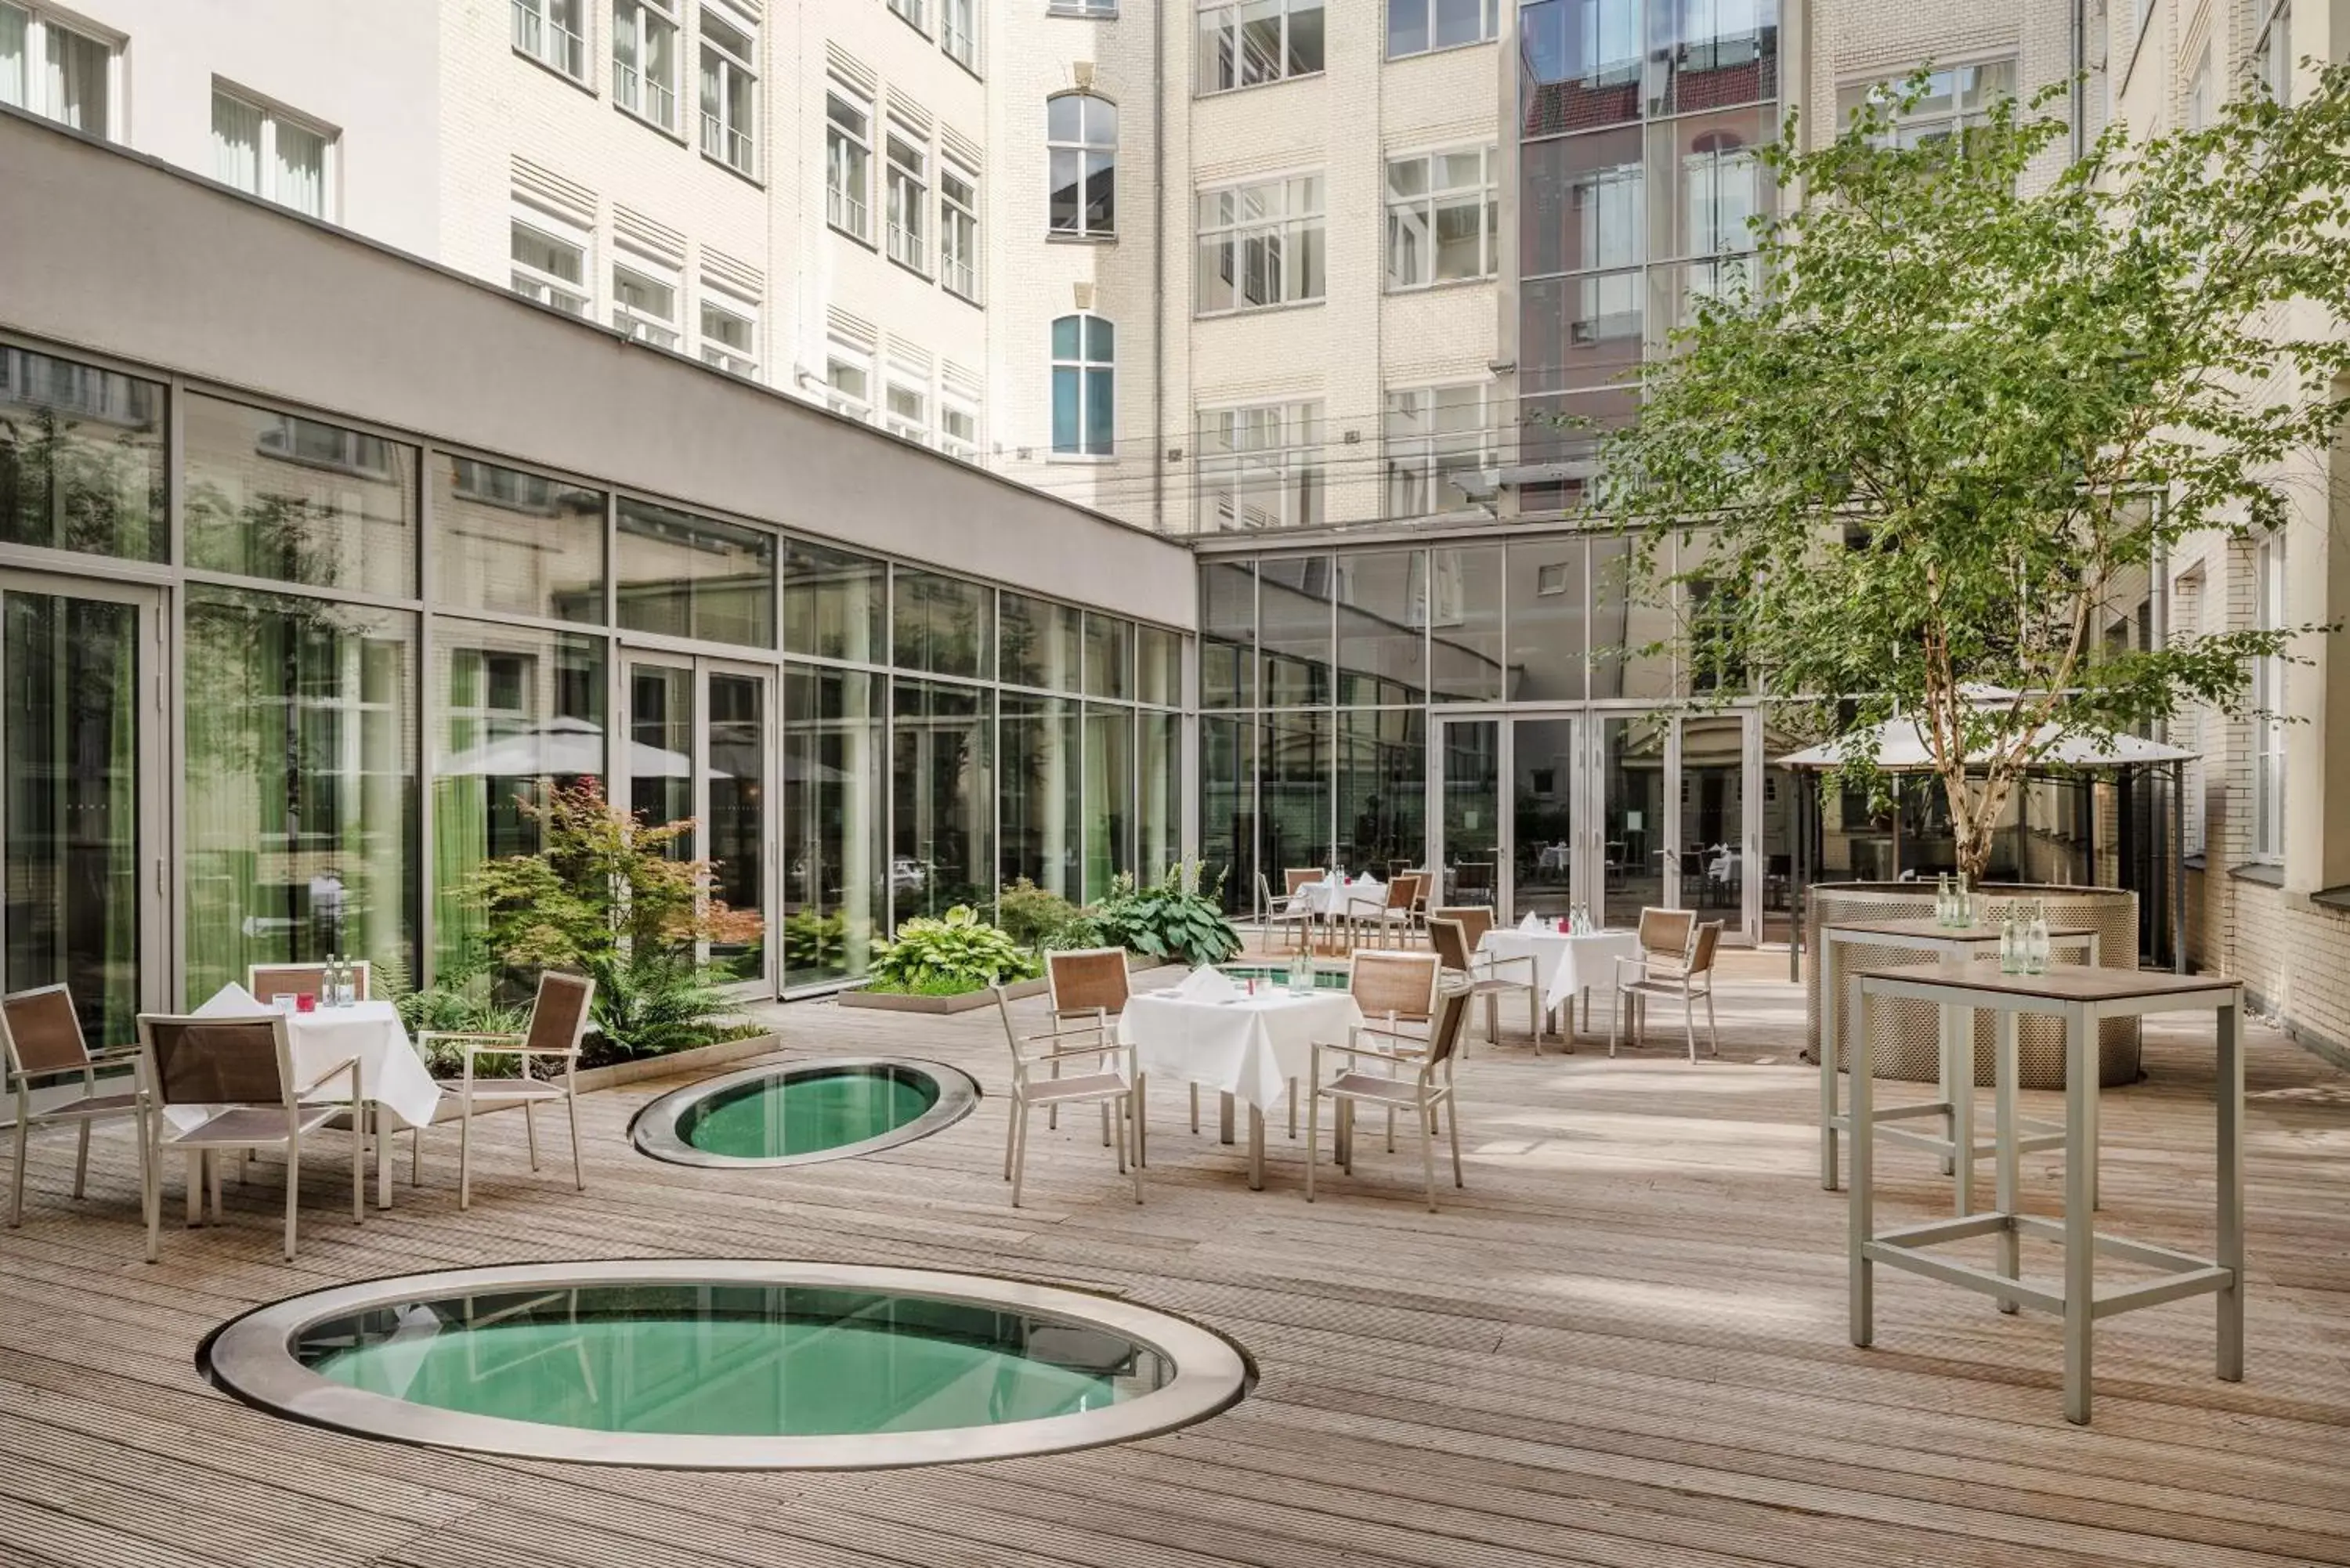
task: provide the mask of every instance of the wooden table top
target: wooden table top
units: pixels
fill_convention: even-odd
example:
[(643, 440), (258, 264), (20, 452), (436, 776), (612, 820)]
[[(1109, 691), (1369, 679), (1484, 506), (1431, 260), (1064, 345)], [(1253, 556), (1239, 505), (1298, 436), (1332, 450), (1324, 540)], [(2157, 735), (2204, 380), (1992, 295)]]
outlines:
[(2133, 1000), (2157, 996), (2239, 992), (2241, 981), (2227, 977), (2054, 963), (2041, 974), (2002, 973), (1978, 962), (1945, 961), (1935, 964), (1864, 970), (1853, 978), (1883, 980), (2064, 1002), (2088, 1002)]

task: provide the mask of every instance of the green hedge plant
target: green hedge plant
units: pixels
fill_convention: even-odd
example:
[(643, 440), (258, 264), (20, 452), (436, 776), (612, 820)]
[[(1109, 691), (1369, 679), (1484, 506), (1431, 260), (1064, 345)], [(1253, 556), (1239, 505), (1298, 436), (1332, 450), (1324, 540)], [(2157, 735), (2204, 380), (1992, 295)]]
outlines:
[(1107, 941), (1147, 957), (1180, 961), (1192, 967), (1224, 962), (1241, 950), (1243, 939), (1221, 909), (1221, 876), (1214, 888), (1203, 889), (1198, 862), (1180, 862), (1170, 867), (1154, 886), (1139, 887), (1131, 877), (1122, 876), (1114, 881), (1111, 892), (1089, 914)]
[(1037, 958), (1007, 932), (983, 919), (969, 906), (956, 905), (939, 917), (920, 917), (901, 923), (893, 940), (878, 945), (870, 970), (873, 991), (920, 995), (954, 995), (978, 991), (993, 984), (1034, 978), (1042, 972)]

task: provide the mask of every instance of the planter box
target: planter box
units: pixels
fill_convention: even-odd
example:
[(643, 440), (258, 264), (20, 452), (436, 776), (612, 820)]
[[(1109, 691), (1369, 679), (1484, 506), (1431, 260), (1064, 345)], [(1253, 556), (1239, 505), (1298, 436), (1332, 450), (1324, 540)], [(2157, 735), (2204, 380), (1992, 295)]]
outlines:
[(782, 1051), (785, 1046), (780, 1033), (768, 1033), (738, 1040), (727, 1041), (655, 1056), (631, 1059), (577, 1073), (577, 1088), (583, 1093), (615, 1087), (635, 1082), (719, 1066)]
[[(931, 1015), (957, 1014), (993, 1005), (993, 996), (989, 988), (949, 996), (920, 996), (876, 992), (861, 988), (842, 991), (832, 998), (844, 1007), (863, 1008)], [(1042, 978), (1015, 983), (1006, 988), (1007, 996), (1015, 1001), (1044, 994), (1047, 984)], [(1130, 952), (1126, 956), (1130, 973), (1160, 967), (1167, 961)]]

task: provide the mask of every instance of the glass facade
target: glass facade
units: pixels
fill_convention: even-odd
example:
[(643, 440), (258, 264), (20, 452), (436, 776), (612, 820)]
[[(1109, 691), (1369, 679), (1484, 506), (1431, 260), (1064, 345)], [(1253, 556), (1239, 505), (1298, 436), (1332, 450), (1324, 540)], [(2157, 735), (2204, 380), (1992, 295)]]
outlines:
[[(854, 980), (896, 921), (967, 902), (991, 912), (1000, 884), (1021, 875), (1090, 900), (1120, 875), (1155, 876), (1182, 854), (1186, 659), (1180, 634), (659, 500), (296, 410), (0, 344), (0, 680), (7, 691), (4, 939), (8, 987), (71, 981), (97, 1039), (124, 1040), (136, 1010), (201, 1000), (257, 962), (364, 957), (390, 990), (425, 983), (479, 932), (462, 884), (482, 861), (538, 846), (525, 804), (545, 789), (597, 778), (616, 801), (660, 820), (696, 819), (687, 851), (716, 861), (712, 894), (765, 918), (763, 935), (712, 955), (747, 987), (785, 991)], [(157, 562), (152, 584), (104, 582), (73, 564), (91, 554)], [(151, 850), (169, 911), (158, 912), (140, 858)], [(185, 524), (178, 560), (168, 524), (175, 498)]]

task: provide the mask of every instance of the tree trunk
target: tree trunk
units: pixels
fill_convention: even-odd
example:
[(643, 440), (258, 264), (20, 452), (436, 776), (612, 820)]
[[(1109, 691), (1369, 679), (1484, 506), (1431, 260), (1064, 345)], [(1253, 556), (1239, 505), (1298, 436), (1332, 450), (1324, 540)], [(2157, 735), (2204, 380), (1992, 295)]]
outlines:
[(1955, 857), (1958, 870), (1971, 884), (1981, 885), (1987, 871), (1995, 827), (2009, 788), (2005, 781), (1991, 777), (1982, 781), (1979, 796), (1963, 771), (1941, 774), (1953, 827)]

